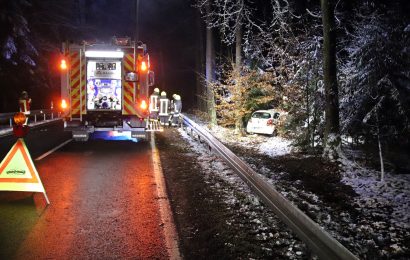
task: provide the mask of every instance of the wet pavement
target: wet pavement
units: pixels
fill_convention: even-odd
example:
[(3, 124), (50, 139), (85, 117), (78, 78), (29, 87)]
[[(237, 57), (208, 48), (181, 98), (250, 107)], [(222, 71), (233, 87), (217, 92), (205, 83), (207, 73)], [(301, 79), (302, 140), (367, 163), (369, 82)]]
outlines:
[(163, 235), (163, 227), (158, 209), (158, 198), (156, 194), (156, 185), (153, 172), (151, 148), (149, 142), (134, 142), (127, 140), (109, 140), (96, 139), (83, 143), (71, 142), (54, 153), (35, 163), (51, 203), (47, 208), (42, 193), (14, 192), (0, 192), (0, 259), (164, 259), (168, 258)]

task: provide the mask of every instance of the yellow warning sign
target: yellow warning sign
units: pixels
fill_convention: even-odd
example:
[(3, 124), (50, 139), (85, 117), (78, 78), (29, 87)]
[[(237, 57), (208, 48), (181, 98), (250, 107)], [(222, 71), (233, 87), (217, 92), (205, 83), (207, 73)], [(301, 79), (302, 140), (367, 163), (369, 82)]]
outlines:
[(23, 139), (20, 137), (0, 164), (0, 190), (7, 191), (17, 191), (40, 192), (44, 193), (47, 202), (49, 205), (49, 202), (45, 192), (45, 190), (29, 153), (26, 145)]

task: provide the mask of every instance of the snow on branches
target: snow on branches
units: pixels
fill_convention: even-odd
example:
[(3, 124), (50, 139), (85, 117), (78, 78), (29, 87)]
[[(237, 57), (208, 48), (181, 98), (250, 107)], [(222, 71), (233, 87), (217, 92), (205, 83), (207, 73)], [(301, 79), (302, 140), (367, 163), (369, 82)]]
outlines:
[(350, 43), (345, 47), (348, 57), (341, 65), (342, 79), (341, 106), (342, 110), (342, 128), (344, 132), (357, 132), (361, 129), (374, 135), (376, 127), (376, 117), (379, 116), (380, 122), (384, 136), (397, 136), (401, 134), (409, 133), (409, 100), (409, 91), (410, 77), (408, 69), (410, 65), (410, 50), (404, 46), (409, 46), (409, 33), (405, 33), (406, 24), (374, 12), (366, 15), (358, 14), (359, 19), (354, 24), (354, 30), (350, 37)]

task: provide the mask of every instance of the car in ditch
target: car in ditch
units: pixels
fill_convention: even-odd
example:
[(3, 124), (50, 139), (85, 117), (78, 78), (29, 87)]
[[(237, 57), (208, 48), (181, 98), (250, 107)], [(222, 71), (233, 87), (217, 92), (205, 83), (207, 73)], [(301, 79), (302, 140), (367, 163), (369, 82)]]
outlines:
[(276, 127), (279, 121), (280, 116), (280, 112), (272, 109), (270, 110), (258, 110), (252, 113), (251, 117), (248, 122), (247, 125), (246, 129), (247, 133), (251, 134), (255, 133), (260, 134), (265, 134), (271, 136), (275, 135), (276, 133)]

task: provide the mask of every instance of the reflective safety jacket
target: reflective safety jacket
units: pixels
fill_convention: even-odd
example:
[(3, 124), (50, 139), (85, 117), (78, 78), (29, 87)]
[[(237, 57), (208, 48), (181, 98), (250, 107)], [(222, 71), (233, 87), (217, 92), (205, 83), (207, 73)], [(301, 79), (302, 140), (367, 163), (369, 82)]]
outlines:
[(160, 104), (159, 109), (159, 116), (168, 116), (169, 114), (168, 110), (169, 104), (169, 99), (165, 97), (161, 97), (159, 100)]
[(180, 113), (182, 109), (182, 101), (180, 100), (174, 100), (174, 113)]
[(20, 112), (22, 112), (27, 115), (28, 114), (30, 114), (30, 110), (31, 100), (30, 98), (20, 98), (19, 101)]
[(159, 95), (156, 94), (152, 94), (150, 97), (149, 111), (152, 112), (158, 112), (159, 108)]

